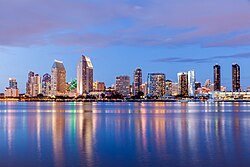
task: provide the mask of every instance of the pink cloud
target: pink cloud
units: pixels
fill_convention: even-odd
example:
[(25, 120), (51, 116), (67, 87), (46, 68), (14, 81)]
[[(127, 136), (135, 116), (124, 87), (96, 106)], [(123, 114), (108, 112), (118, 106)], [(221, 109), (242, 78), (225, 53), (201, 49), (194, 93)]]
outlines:
[[(86, 1), (82, 2), (78, 1), (50, 0), (22, 0), (24, 1), (14, 0), (10, 1), (4, 0), (0, 0), (0, 45), (5, 46), (22, 46), (51, 44), (64, 45), (83, 45), (104, 46), (117, 44), (134, 45), (167, 45), (198, 44), (204, 46), (211, 45), (224, 46), (229, 46), (233, 45), (238, 46), (249, 44), (247, 37), (244, 37), (244, 33), (250, 31), (250, 3), (246, 0), (211, 0), (207, 1), (193, 0), (183, 0), (179, 1), (173, 0), (148, 0), (140, 4), (130, 3), (123, 1), (108, 0), (102, 1)], [(128, 26), (124, 23), (129, 20), (132, 24)], [(111, 33), (107, 33), (104, 29), (112, 29)]]

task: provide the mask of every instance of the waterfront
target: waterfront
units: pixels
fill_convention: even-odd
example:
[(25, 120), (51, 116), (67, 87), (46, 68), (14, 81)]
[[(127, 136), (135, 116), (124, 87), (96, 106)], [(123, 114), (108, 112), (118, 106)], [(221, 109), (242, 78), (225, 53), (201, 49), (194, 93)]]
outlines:
[(45, 102), (2, 102), (0, 105), (0, 166), (96, 166), (197, 166), (248, 166), (250, 162), (250, 103), (246, 102), (225, 102), (217, 103), (197, 102), (185, 103), (175, 102), (169, 103), (159, 102), (127, 103), (129, 102), (103, 103), (81, 103), (71, 102), (67, 103)]

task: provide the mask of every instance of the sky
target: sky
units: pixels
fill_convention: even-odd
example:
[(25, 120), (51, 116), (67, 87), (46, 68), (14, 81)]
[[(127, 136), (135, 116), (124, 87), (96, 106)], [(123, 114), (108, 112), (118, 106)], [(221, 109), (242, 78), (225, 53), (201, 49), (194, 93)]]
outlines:
[(94, 80), (103, 81), (109, 86), (115, 83), (115, 76), (122, 75), (133, 76), (133, 72), (136, 67), (141, 67), (143, 71), (143, 80), (145, 81), (149, 72), (164, 72), (169, 80), (177, 81), (177, 73), (194, 69), (197, 81), (204, 83), (207, 78), (213, 80), (213, 66), (217, 63), (221, 64), (222, 78), (222, 84), (231, 90), (231, 63), (238, 63), (241, 68), (241, 85), (245, 88), (250, 85), (250, 65), (250, 0), (244, 0), (118, 0), (21, 0), (0, 0), (0, 93), (8, 86), (8, 78), (17, 78), (19, 88), (24, 94), (28, 72), (31, 70), (41, 75), (50, 73), (52, 65), (55, 59), (63, 61), (67, 72), (67, 81), (76, 78), (76, 67), (81, 55), (85, 55), (90, 57), (94, 66)]

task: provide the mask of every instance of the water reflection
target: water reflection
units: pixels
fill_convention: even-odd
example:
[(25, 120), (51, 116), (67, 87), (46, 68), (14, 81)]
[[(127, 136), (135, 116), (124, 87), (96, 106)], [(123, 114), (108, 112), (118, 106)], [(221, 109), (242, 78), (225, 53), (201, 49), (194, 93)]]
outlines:
[[(248, 140), (250, 136), (250, 113), (238, 112), (239, 108), (248, 109), (240, 104), (232, 106), (227, 104), (210, 106), (206, 105), (202, 106), (198, 106), (197, 104), (187, 105), (187, 103), (173, 104), (159, 103), (160, 111), (153, 114), (150, 107), (156, 107), (157, 104), (149, 104), (149, 112), (147, 112), (147, 104), (141, 103), (136, 103), (134, 108), (141, 111), (134, 114), (126, 113), (124, 108), (129, 108), (133, 111), (132, 105), (128, 106), (122, 104), (123, 107), (119, 111), (124, 114), (107, 114), (106, 109), (111, 112), (112, 105), (104, 106), (103, 112), (99, 112), (100, 108), (99, 104), (79, 104), (75, 103), (71, 104), (63, 103), (52, 105), (53, 110), (49, 111), (46, 103), (39, 104), (39, 111), (47, 111), (45, 112), (31, 112), (28, 106), (26, 112), (9, 112), (0, 114), (0, 162), (4, 166), (48, 166), (142, 166), (247, 166), (250, 162), (250, 144)], [(162, 108), (168, 108), (176, 105), (180, 106), (177, 112), (162, 114)], [(189, 113), (186, 109), (194, 109), (203, 107), (205, 111)], [(82, 108), (82, 111), (88, 110), (92, 107), (93, 113), (89, 112), (85, 113), (78, 113), (77, 107)], [(216, 108), (226, 112), (230, 109), (235, 112), (220, 113), (216, 113)], [(215, 108), (214, 113), (209, 109)]]

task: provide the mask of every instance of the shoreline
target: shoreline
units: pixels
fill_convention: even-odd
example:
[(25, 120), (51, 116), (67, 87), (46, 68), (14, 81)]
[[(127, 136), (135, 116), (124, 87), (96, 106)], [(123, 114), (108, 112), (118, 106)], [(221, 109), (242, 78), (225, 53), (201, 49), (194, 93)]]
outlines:
[(228, 100), (209, 99), (208, 100), (184, 99), (179, 99), (181, 100), (175, 99), (46, 99), (24, 98), (2, 98), (1, 97), (0, 102), (182, 102), (180, 103), (199, 102), (213, 103), (222, 102), (250, 102), (250, 100), (246, 99)]

